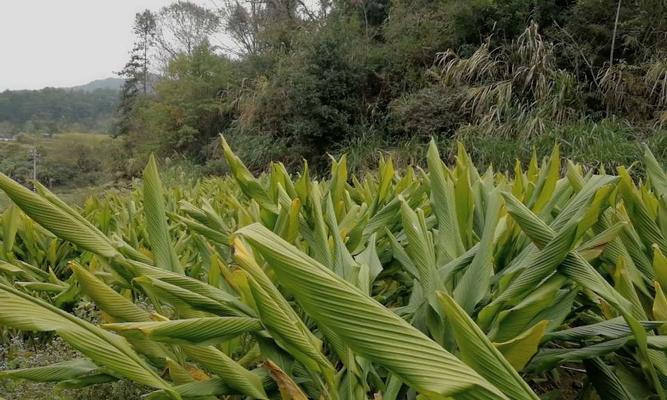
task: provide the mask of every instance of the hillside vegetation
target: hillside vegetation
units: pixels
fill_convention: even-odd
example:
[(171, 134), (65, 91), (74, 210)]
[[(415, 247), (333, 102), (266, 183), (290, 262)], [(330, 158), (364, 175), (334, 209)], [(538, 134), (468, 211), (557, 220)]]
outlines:
[(110, 171), (113, 169), (113, 159), (117, 148), (109, 134), (77, 133), (70, 132), (46, 136), (39, 134), (19, 134), (14, 141), (0, 142), (0, 171), (21, 183), (28, 185), (33, 176), (33, 150), (37, 150), (37, 179), (48, 187), (73, 188), (90, 185), (108, 183), (114, 179)]
[(39, 90), (0, 91), (0, 137), (10, 137), (19, 133), (38, 133), (81, 132), (110, 133), (113, 127), (115, 111), (119, 101), (119, 88), (106, 88), (104, 82), (99, 82), (89, 87), (85, 86), (74, 88), (46, 88)]
[(464, 142), (477, 166), (492, 164), (500, 170), (512, 170), (515, 159), (531, 158), (533, 148), (544, 154), (558, 141), (563, 155), (590, 166), (612, 167), (630, 164), (641, 156), (640, 143), (646, 143), (660, 162), (667, 160), (667, 30), (665, 1), (572, 0), (526, 1), (448, 0), (436, 2), (391, 0), (337, 1), (319, 5), (278, 0), (270, 3), (222, 1), (206, 7), (185, 1), (137, 14), (133, 30), (136, 39), (127, 64), (119, 74), (124, 83), (117, 93), (118, 79), (107, 79), (74, 88), (0, 92), (0, 135), (9, 136), (17, 133), (94, 132), (111, 133), (120, 137), (116, 161), (106, 173), (119, 179), (138, 176), (151, 153), (203, 175), (227, 172), (219, 150), (218, 135), (223, 133), (255, 172), (263, 169), (271, 161), (282, 161), (291, 172), (306, 158), (315, 173), (325, 171), (329, 155), (347, 153), (351, 172), (357, 173), (375, 167), (381, 153), (392, 154), (399, 166), (423, 161), (425, 144), (432, 136), (448, 161), (453, 161), (453, 143)]
[[(305, 158), (316, 171), (328, 165), (328, 154), (348, 153), (351, 170), (375, 166), (379, 148), (393, 153), (399, 162), (423, 160), (420, 150), (432, 135), (443, 151), (458, 139), (466, 144), (476, 162), (511, 170), (515, 158), (529, 158), (533, 146), (546, 153), (557, 140), (564, 155), (591, 165), (612, 166), (631, 163), (641, 155), (638, 143), (646, 142), (659, 160), (665, 160), (667, 148), (667, 22), (665, 1), (572, 0), (526, 1), (449, 0), (441, 1), (364, 0), (331, 2), (320, 7), (300, 2), (221, 2), (221, 9), (208, 9), (183, 2), (137, 15), (137, 45), (125, 71), (129, 81), (119, 116), (120, 131), (127, 142), (127, 155), (144, 163), (150, 151), (169, 158), (187, 158), (210, 172), (224, 171), (218, 150), (218, 134), (223, 132), (254, 169), (265, 167), (268, 160), (281, 160), (291, 170)], [(138, 90), (147, 75), (146, 70), (160, 70), (160, 79), (147, 91)], [(177, 23), (184, 14), (192, 16), (196, 30)], [(160, 58), (143, 59), (144, 49)], [(141, 171), (137, 168), (126, 171), (131, 176)]]

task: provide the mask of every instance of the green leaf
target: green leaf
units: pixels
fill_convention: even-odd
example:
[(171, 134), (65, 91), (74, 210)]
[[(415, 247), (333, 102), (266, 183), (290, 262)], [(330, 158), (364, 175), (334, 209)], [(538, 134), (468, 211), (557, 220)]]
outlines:
[(107, 368), (117, 374), (126, 378), (152, 387), (171, 390), (170, 385), (164, 381), (160, 377), (132, 348), (124, 338), (105, 331), (85, 321), (79, 319), (40, 300), (7, 286), (0, 284), (0, 303), (4, 306), (0, 307), (0, 324), (21, 330), (36, 331), (53, 331), (60, 336), (69, 344), (91, 359), (95, 364)]
[(549, 349), (541, 351), (532, 359), (528, 367), (531, 371), (538, 372), (545, 371), (565, 362), (574, 362), (599, 357), (615, 351), (626, 345), (630, 339), (627, 338), (618, 338), (584, 347), (571, 349)]
[(247, 278), (260, 318), (278, 344), (287, 350), (305, 365), (314, 370), (323, 372), (328, 379), (333, 379), (333, 367), (320, 351), (322, 343), (313, 335), (274, 284), (255, 261), (248, 248), (236, 238), (234, 242), (234, 257), (238, 264), (247, 274)]
[(431, 195), (430, 193), (431, 204), (437, 219), (439, 231), (443, 234), (439, 241), (439, 245), (443, 246), (449, 259), (454, 259), (463, 254), (464, 248), (456, 214), (456, 206), (454, 202), (454, 189), (452, 183), (446, 179), (445, 172), (435, 141), (431, 139), (427, 155), (427, 159), (429, 170), (429, 175), (431, 182)]
[(536, 353), (549, 321), (543, 320), (511, 340), (501, 343), (493, 343), (496, 347), (513, 367), (520, 372), (524, 367)]
[(69, 241), (84, 249), (107, 258), (113, 258), (120, 255), (111, 244), (108, 239), (60, 208), (33, 192), (0, 173), (0, 187), (12, 200), (18, 206), (29, 216), (45, 228), (61, 238)]
[(533, 212), (538, 213), (542, 210), (547, 203), (552, 197), (556, 187), (556, 184), (559, 178), (560, 168), (560, 160), (559, 145), (555, 144), (551, 155), (549, 159), (547, 168), (542, 169), (535, 189), (530, 202)]
[(463, 277), (457, 285), (454, 291), (454, 296), (458, 304), (470, 314), (476, 306), (488, 293), (492, 276), (494, 272), (493, 263), (494, 238), (501, 205), (500, 196), (497, 190), (493, 190), (488, 196), (487, 205), (485, 216), (485, 223), (481, 239), (478, 249), (472, 261), (465, 271)]
[(57, 382), (65, 380), (72, 379), (97, 371), (100, 368), (88, 359), (74, 359), (40, 367), (27, 368), (11, 370), (0, 371), (0, 379), (6, 378), (17, 379), (24, 379), (41, 382)]
[(218, 230), (213, 229), (199, 222), (192, 219), (188, 218), (172, 213), (168, 213), (169, 217), (170, 218), (185, 225), (191, 230), (203, 236), (209, 240), (216, 243), (224, 245), (229, 245), (229, 236), (225, 233)]
[(521, 378), (512, 365), (503, 355), (489, 340), (484, 333), (458, 304), (448, 295), (442, 292), (437, 292), (437, 298), (444, 312), (447, 316), (448, 322), (452, 324), (454, 335), (463, 361), (478, 372), (512, 399), (539, 399), (526, 382)]
[(86, 270), (76, 262), (72, 262), (68, 265), (74, 273), (84, 293), (90, 297), (96, 304), (99, 308), (112, 317), (122, 321), (146, 321), (150, 319), (150, 314), (137, 306), (129, 300), (115, 291), (91, 273)]
[(19, 210), (16, 206), (10, 205), (5, 211), (2, 216), (3, 242), (4, 252), (7, 257), (11, 259), (10, 255), (14, 246), (17, 231), (20, 218)]
[(231, 310), (227, 305), (200, 294), (181, 287), (150, 276), (141, 276), (134, 279), (133, 282), (140, 285), (148, 292), (152, 292), (158, 294), (160, 299), (177, 306), (180, 303), (185, 304), (194, 309), (207, 312), (218, 315), (234, 315)]
[[(652, 314), (654, 319), (662, 321), (667, 321), (667, 299), (660, 284), (656, 281), (654, 282), (655, 290), (655, 296), (652, 307)], [(666, 333), (666, 326), (664, 325), (659, 328), (661, 333)]]
[(587, 376), (591, 381), (601, 399), (610, 400), (633, 400), (634, 398), (625, 387), (622, 382), (606, 364), (599, 358), (592, 358), (594, 359), (585, 360), (584, 364), (586, 368)]
[(192, 306), (200, 304), (203, 310), (218, 310), (222, 315), (243, 316), (254, 316), (253, 310), (243, 303), (236, 297), (225, 291), (188, 276), (157, 268), (138, 262), (131, 262), (130, 266), (133, 270), (134, 275), (139, 277), (146, 276), (162, 283), (157, 285), (163, 287), (169, 291), (169, 295), (178, 297), (184, 300), (189, 298), (193, 301)]
[(101, 325), (102, 328), (114, 331), (125, 336), (140, 335), (150, 339), (162, 342), (207, 345), (219, 343), (247, 332), (254, 332), (263, 329), (258, 319), (242, 317), (208, 317), (206, 318), (198, 318), (164, 321), (154, 321), (106, 324)]
[(211, 346), (180, 345), (181, 347), (188, 356), (214, 373), (222, 378), (226, 385), (254, 399), (268, 399), (263, 387), (261, 379), (256, 375), (244, 368), (223, 352)]
[(256, 201), (264, 208), (272, 212), (277, 213), (277, 207), (267, 191), (262, 186), (254, 177), (239, 158), (234, 153), (221, 134), (221, 142), (223, 149), (225, 158), (235, 179), (246, 196)]
[(237, 234), (248, 240), (255, 249), (260, 252), (273, 269), (279, 282), (292, 294), (311, 317), (332, 331), (355, 352), (395, 373), (407, 384), (422, 393), (431, 396), (449, 396), (458, 399), (503, 399), (507, 397), (478, 374), (406, 322), (358, 289), (262, 226), (254, 223), (239, 230)]
[(652, 186), (667, 207), (667, 175), (660, 164), (656, 159), (646, 144), (643, 144), (644, 152), (644, 163), (646, 167), (648, 177), (649, 177)]
[(149, 242), (153, 251), (154, 262), (157, 267), (178, 273), (183, 273), (183, 269), (177, 257), (173, 246), (171, 242), (165, 209), (162, 184), (160, 180), (157, 165), (152, 154), (144, 171), (144, 182), (143, 186), (144, 206), (144, 210), (146, 218), (146, 226)]
[(423, 212), (420, 208), (415, 213), (405, 201), (401, 199), (401, 215), (404, 229), (408, 242), (406, 249), (418, 272), (418, 280), (422, 287), (425, 297), (430, 298), (438, 288), (436, 258), (432, 236), (431, 232), (427, 229)]
[[(586, 340), (595, 337), (599, 337), (607, 339), (613, 339), (625, 337), (632, 334), (631, 329), (622, 317), (617, 317), (612, 319), (592, 324), (579, 326), (558, 331), (548, 333), (544, 336), (543, 341), (559, 340), (568, 341), (573, 341)], [(660, 326), (664, 322), (652, 321), (642, 321), (641, 323), (645, 329), (654, 329)]]

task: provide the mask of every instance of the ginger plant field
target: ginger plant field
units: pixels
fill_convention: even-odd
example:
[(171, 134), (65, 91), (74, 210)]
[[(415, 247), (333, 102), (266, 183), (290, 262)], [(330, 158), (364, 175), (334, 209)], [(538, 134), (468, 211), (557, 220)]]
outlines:
[[(646, 174), (636, 179), (633, 165), (612, 171), (592, 170), (559, 157), (558, 147), (541, 161), (536, 157), (508, 173), (476, 168), (462, 146), (453, 165), (444, 165), (433, 142), (428, 150), (427, 168), (396, 169), (390, 158), (383, 158), (375, 170), (360, 177), (348, 174), (345, 157), (332, 161), (329, 176), (314, 177), (305, 166), (293, 176), (279, 163), (271, 164), (263, 175), (254, 176), (223, 140), (224, 154), (231, 171), (230, 177), (204, 179), (192, 184), (164, 188), (154, 159), (147, 164), (142, 182), (134, 191), (90, 197), (82, 207), (72, 207), (40, 185), (34, 192), (0, 174), (0, 187), (14, 203), (1, 214), (0, 325), (6, 331), (45, 332), (59, 337), (81, 357), (42, 367), (0, 371), (0, 379), (27, 379), (73, 388), (127, 379), (149, 388), (146, 399), (564, 399), (666, 399), (667, 353), (667, 174), (647, 149), (639, 162)], [(99, 324), (73, 315), (72, 305), (84, 298), (95, 304)]]

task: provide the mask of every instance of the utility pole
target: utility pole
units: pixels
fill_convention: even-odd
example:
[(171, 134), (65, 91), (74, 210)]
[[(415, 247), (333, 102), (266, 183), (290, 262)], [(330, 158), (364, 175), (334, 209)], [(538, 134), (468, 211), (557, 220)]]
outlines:
[(33, 184), (33, 190), (35, 190), (35, 182), (37, 182), (37, 162), (40, 155), (37, 151), (36, 147), (32, 147), (30, 154), (32, 158), (33, 164), (33, 172), (32, 176)]

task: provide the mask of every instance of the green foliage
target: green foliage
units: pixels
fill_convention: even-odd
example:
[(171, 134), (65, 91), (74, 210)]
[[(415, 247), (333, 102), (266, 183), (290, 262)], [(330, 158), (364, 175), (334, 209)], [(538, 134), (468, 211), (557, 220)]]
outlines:
[[(375, 150), (392, 151), (433, 136), (443, 143), (460, 137), (469, 143), (477, 139), (476, 152), (491, 161), (495, 142), (506, 156), (494, 164), (508, 166), (516, 155), (524, 155), (531, 146), (558, 138), (565, 143), (570, 139), (599, 137), (603, 146), (585, 146), (590, 152), (584, 161), (621, 164), (634, 157), (618, 150), (627, 144), (630, 148), (640, 141), (661, 144), (662, 127), (667, 119), (667, 79), (665, 42), (664, 1), (622, 1), (619, 23), (615, 30), (615, 0), (528, 1), (460, 0), (410, 2), (373, 0), (358, 2), (339, 2), (317, 7), (287, 2), (251, 7), (243, 3), (226, 3), (221, 11), (222, 25), (239, 49), (224, 54), (198, 36), (197, 45), (169, 56), (164, 75), (151, 94), (137, 102), (127, 138), (128, 175), (138, 174), (150, 151), (171, 158), (187, 158), (211, 171), (224, 171), (217, 148), (217, 134), (225, 133), (255, 169), (270, 160), (280, 160), (292, 171), (305, 158), (317, 172), (326, 165), (326, 153), (339, 153), (352, 145), (350, 155), (364, 152), (367, 159), (378, 159)], [(572, 156), (580, 160), (584, 149), (574, 145)], [(617, 30), (613, 55), (611, 47), (613, 31)], [(372, 149), (361, 149), (359, 143), (378, 146)]]
[[(510, 171), (514, 169), (516, 160), (528, 160), (535, 150), (538, 154), (548, 153), (555, 142), (559, 143), (562, 155), (592, 168), (602, 167), (609, 172), (620, 165), (631, 165), (642, 153), (640, 143), (646, 143), (660, 163), (667, 164), (667, 131), (663, 128), (638, 128), (629, 123), (622, 121), (605, 119), (598, 122), (583, 119), (560, 125), (547, 125), (544, 134), (518, 138), (497, 134), (475, 126), (464, 126), (456, 132), (441, 130), (439, 137), (425, 129), (443, 128), (436, 126), (429, 128), (423, 125), (414, 128), (418, 135), (414, 135), (409, 139), (395, 138), (383, 138), (380, 134), (367, 133), (359, 135), (341, 144), (333, 153), (337, 155), (347, 153), (349, 168), (356, 173), (372, 170), (382, 156), (391, 155), (399, 166), (414, 165), (422, 165), (425, 157), (424, 146), (429, 133), (438, 138), (437, 143), (445, 159), (453, 163), (456, 154), (455, 147), (456, 142), (462, 142), (469, 151), (474, 162), (480, 168), (487, 165), (493, 165), (497, 170)], [(645, 173), (641, 165), (636, 165), (632, 173), (641, 176)]]
[(78, 133), (61, 133), (50, 136), (32, 135), (23, 134), (18, 136), (16, 141), (0, 143), (0, 153), (1, 157), (0, 168), (5, 174), (22, 183), (28, 185), (33, 175), (33, 164), (31, 152), (35, 148), (39, 154), (37, 162), (38, 171), (37, 179), (45, 185), (62, 189), (68, 189), (107, 184), (113, 180), (111, 173), (113, 166), (112, 158), (119, 144), (106, 134)]
[[(57, 400), (82, 400), (98, 398), (112, 400), (139, 400), (142, 394), (146, 393), (146, 389), (129, 381), (121, 381), (100, 385), (94, 385), (84, 389), (78, 389), (56, 388), (54, 383), (43, 382), (3, 380), (0, 384), (0, 394), (7, 400), (19, 400), (47, 398)], [(34, 338), (22, 340), (19, 336), (15, 336), (0, 346), (0, 369), (4, 370), (9, 369), (34, 368), (70, 360), (81, 356), (77, 352), (71, 349), (60, 339), (56, 337), (51, 337), (42, 339)]]
[(450, 88), (437, 85), (432, 85), (415, 92), (405, 95), (393, 101), (390, 107), (391, 129), (395, 135), (402, 137), (414, 136), (423, 138), (428, 137), (450, 137), (466, 119), (458, 107), (458, 100), (461, 95), (459, 89)]
[[(571, 45), (564, 48), (563, 56), (575, 58), (575, 62), (582, 67), (582, 73), (588, 72), (583, 57), (594, 67), (600, 67), (609, 62), (611, 47), (611, 36), (614, 28), (615, 12), (618, 2), (614, 0), (578, 0), (571, 6), (569, 18), (561, 24), (567, 31), (557, 30), (553, 32), (553, 36)], [(665, 12), (667, 5), (659, 0), (643, 0), (641, 1), (622, 1), (621, 6), (615, 52), (615, 62), (622, 62), (636, 65), (647, 61), (656, 56), (664, 58), (664, 31), (667, 26), (667, 22), (660, 16)], [(575, 38), (575, 43), (561, 35), (566, 31)]]
[(363, 65), (363, 55), (355, 45), (360, 39), (356, 22), (342, 19), (333, 21), (328, 26), (314, 34), (300, 38), (295, 44), (298, 49), (277, 64), (270, 80), (260, 83), (256, 93), (241, 104), (243, 116), (240, 120), (239, 128), (241, 133), (251, 134), (258, 132), (274, 137), (287, 139), (289, 145), (301, 150), (297, 154), (314, 162), (321, 162), (324, 155), (334, 145), (356, 134), (360, 123), (365, 117), (363, 96), (366, 90), (367, 79)]
[(56, 133), (64, 131), (79, 131), (108, 133), (111, 129), (115, 109), (118, 103), (118, 91), (111, 89), (98, 89), (90, 91), (71, 89), (46, 88), (39, 90), (8, 91), (0, 92), (0, 134), (7, 136), (23, 132), (30, 133)]
[(233, 62), (219, 59), (208, 46), (202, 46), (193, 50), (192, 55), (180, 55), (171, 62), (165, 77), (155, 87), (156, 98), (152, 100), (138, 100), (135, 113), (134, 128), (127, 134), (128, 149), (132, 154), (141, 157), (152, 151), (158, 151), (165, 156), (184, 155), (201, 162), (207, 158), (207, 146), (218, 134), (231, 124), (232, 120), (228, 117), (230, 105), (226, 102), (235, 88), (235, 72)]
[[(125, 396), (141, 391), (150, 399), (211, 399), (229, 397), (357, 400), (364, 397), (454, 399), (620, 398), (665, 398), (665, 317), (667, 305), (662, 285), (667, 283), (667, 231), (664, 223), (667, 173), (646, 146), (638, 156), (646, 178), (634, 181), (628, 168), (619, 165), (614, 175), (562, 158), (559, 145), (540, 162), (535, 154), (525, 167), (519, 162), (511, 175), (488, 166), (477, 169), (462, 145), (446, 150), (455, 156), (451, 165), (442, 162), (435, 140), (427, 147), (425, 168), (396, 167), (391, 157), (382, 157), (376, 169), (350, 177), (346, 155), (332, 160), (329, 177), (313, 179), (307, 169), (291, 177), (283, 164), (271, 164), (267, 173), (255, 177), (224, 140), (220, 140), (231, 176), (164, 186), (154, 159), (149, 160), (143, 183), (131, 192), (91, 197), (81, 209), (69, 206), (40, 185), (34, 193), (0, 174), (0, 186), (17, 205), (1, 213), (0, 318), (5, 332), (41, 330), (37, 337), (58, 336), (79, 352), (64, 360), (55, 352), (26, 366), (21, 355), (6, 356), (14, 367), (40, 365), (30, 369), (0, 369), (0, 377), (10, 394), (47, 393), (50, 387), (7, 384), (5, 380), (22, 378), (101, 394), (126, 388)], [(567, 388), (558, 377), (563, 369), (579, 371), (580, 382)], [(87, 388), (92, 384), (121, 379), (147, 385), (102, 386)]]
[[(489, 134), (474, 127), (466, 127), (455, 136), (470, 149), (471, 155), (478, 165), (493, 165), (500, 170), (513, 170), (515, 161), (528, 159), (535, 150), (539, 153), (546, 153), (556, 141), (560, 143), (562, 155), (593, 167), (602, 167), (610, 171), (620, 165), (630, 165), (643, 153), (638, 143), (646, 143), (662, 163), (667, 163), (667, 132), (664, 128), (652, 129), (641, 129), (620, 121), (604, 120), (597, 122), (582, 120), (568, 124), (548, 126), (544, 134), (518, 140), (500, 135)], [(641, 173), (642, 169), (639, 165), (634, 172)]]
[(126, 134), (132, 129), (132, 121), (139, 96), (147, 94), (150, 87), (150, 73), (149, 69), (151, 48), (155, 45), (157, 24), (156, 23), (155, 16), (150, 10), (146, 10), (141, 13), (135, 14), (135, 20), (133, 28), (136, 39), (131, 54), (130, 59), (125, 65), (118, 75), (124, 78), (123, 84), (120, 95), (120, 99), (118, 107), (118, 119), (115, 129), (116, 133), (121, 134)]

